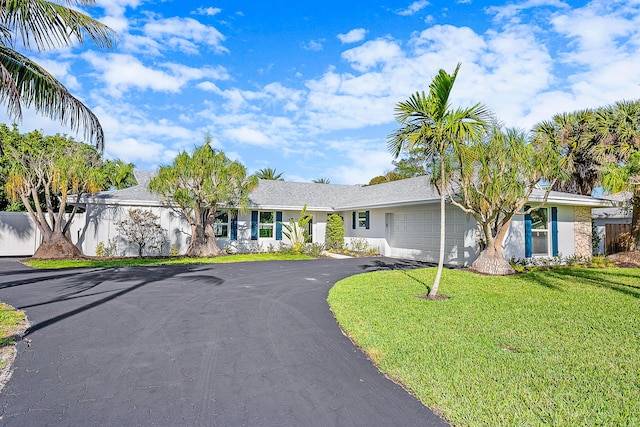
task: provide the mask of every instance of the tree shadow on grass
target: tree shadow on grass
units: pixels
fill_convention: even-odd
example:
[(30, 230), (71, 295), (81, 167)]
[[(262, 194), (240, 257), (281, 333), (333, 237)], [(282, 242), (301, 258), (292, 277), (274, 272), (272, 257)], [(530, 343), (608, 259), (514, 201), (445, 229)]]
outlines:
[(552, 282), (557, 282), (551, 278), (560, 281), (581, 282), (579, 283), (605, 288), (631, 296), (636, 298), (640, 298), (640, 285), (630, 284), (628, 279), (634, 279), (640, 283), (640, 275), (635, 275), (627, 273), (608, 270), (609, 271), (595, 271), (588, 269), (557, 269), (531, 273), (528, 277), (539, 284), (557, 290), (564, 290)]
[[(407, 277), (425, 287), (426, 290), (425, 295), (426, 295), (430, 292), (431, 288), (429, 284), (408, 273), (413, 270), (427, 268), (437, 267), (437, 263), (414, 260), (385, 260), (375, 259), (369, 264), (362, 265), (361, 268), (368, 271), (399, 271)], [(448, 269), (457, 269), (457, 267), (452, 267), (444, 266)], [(440, 299), (446, 299), (448, 298), (442, 295)], [(424, 296), (418, 296), (423, 298)]]
[[(189, 282), (206, 283), (212, 286), (221, 286), (225, 280), (215, 276), (197, 273), (203, 270), (210, 270), (210, 268), (190, 265), (180, 265), (178, 266), (164, 266), (112, 268), (80, 272), (76, 272), (70, 277), (63, 276), (65, 286), (55, 296), (55, 287), (51, 286), (42, 292), (42, 299), (16, 308), (21, 309), (71, 301), (81, 303), (77, 307), (32, 325), (22, 336), (26, 336), (59, 322), (102, 305), (155, 282), (174, 279), (181, 285)], [(53, 286), (61, 276), (49, 277)], [(95, 290), (98, 292), (84, 293), (91, 290)], [(100, 294), (99, 300), (94, 298)], [(89, 300), (83, 304), (84, 300)]]

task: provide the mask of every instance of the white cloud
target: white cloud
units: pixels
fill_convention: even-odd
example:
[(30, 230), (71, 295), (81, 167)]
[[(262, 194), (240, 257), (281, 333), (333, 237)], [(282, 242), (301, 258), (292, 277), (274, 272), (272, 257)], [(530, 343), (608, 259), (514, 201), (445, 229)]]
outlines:
[(222, 9), (215, 7), (210, 7), (204, 8), (200, 7), (191, 13), (201, 15), (214, 16), (222, 12)]
[[(329, 146), (340, 154), (341, 157), (348, 159), (343, 165), (329, 167), (324, 171), (326, 176), (330, 176), (332, 183), (347, 184), (367, 184), (374, 177), (382, 174), (386, 170), (393, 170), (392, 157), (377, 140), (365, 140), (347, 139), (349, 140), (334, 141), (330, 142)], [(381, 149), (375, 149), (375, 147), (381, 147)]]
[(302, 48), (306, 50), (313, 51), (322, 51), (323, 49), (323, 45), (324, 39), (319, 39), (321, 40), (311, 40), (307, 42), (302, 44)]
[(527, 0), (518, 3), (508, 4), (504, 6), (491, 6), (486, 8), (487, 13), (495, 15), (494, 17), (497, 21), (504, 20), (508, 20), (516, 18), (519, 20), (518, 14), (523, 11), (533, 8), (545, 7), (566, 8), (571, 7), (566, 3), (559, 0)]
[(384, 39), (378, 39), (369, 41), (362, 45), (346, 51), (341, 54), (342, 58), (350, 63), (355, 70), (363, 72), (374, 68), (380, 64), (384, 64), (401, 59), (404, 55), (401, 48), (398, 43), (392, 40)]
[(351, 30), (345, 34), (338, 34), (337, 37), (343, 44), (359, 42), (364, 39), (367, 32), (364, 28), (357, 28)]
[(430, 4), (428, 1), (424, 0), (419, 0), (412, 3), (405, 9), (400, 10), (396, 12), (399, 15), (404, 16), (408, 16), (416, 14), (418, 12), (426, 7)]
[(194, 19), (188, 18), (172, 17), (174, 18), (161, 19), (153, 20), (146, 23), (143, 28), (145, 35), (156, 40), (161, 40), (163, 44), (187, 54), (194, 54), (199, 52), (199, 45), (205, 45), (217, 53), (225, 53), (229, 50), (222, 45), (226, 37), (219, 32), (215, 27), (205, 25)]
[(127, 7), (134, 9), (138, 7), (141, 3), (141, 0), (96, 0), (96, 6), (100, 7), (105, 10), (106, 14), (112, 16), (119, 16), (123, 15)]
[(177, 93), (187, 84), (191, 81), (205, 78), (224, 79), (228, 77), (225, 70), (221, 67), (215, 68), (192, 68), (180, 64), (168, 63), (160, 64), (165, 70), (147, 67), (137, 58), (131, 55), (119, 54), (98, 55), (94, 52), (86, 52), (83, 56), (97, 71), (97, 75), (104, 82), (109, 95), (117, 97), (129, 89), (150, 90), (161, 92), (170, 92)]
[(267, 145), (271, 143), (270, 139), (262, 132), (258, 130), (250, 128), (246, 126), (236, 128), (228, 129), (224, 131), (224, 136), (228, 138), (233, 142), (243, 143), (245, 144), (262, 146)]

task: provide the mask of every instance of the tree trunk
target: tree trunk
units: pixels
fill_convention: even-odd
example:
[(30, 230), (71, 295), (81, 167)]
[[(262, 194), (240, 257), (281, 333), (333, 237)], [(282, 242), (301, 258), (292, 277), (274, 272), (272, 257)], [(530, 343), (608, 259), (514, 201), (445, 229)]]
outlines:
[[(444, 261), (446, 232), (445, 213), (446, 206), (445, 203), (445, 197), (444, 188), (440, 192), (440, 234), (439, 257), (437, 272), (433, 285), (428, 294), (429, 298), (435, 299), (438, 289), (442, 274)], [(441, 167), (441, 186), (444, 187), (445, 174), (444, 163)]]
[(214, 257), (224, 255), (224, 253), (217, 244), (212, 226), (204, 228), (200, 225), (192, 225), (192, 237), (188, 248), (186, 252), (186, 256), (193, 257)]
[(84, 257), (81, 251), (61, 232), (54, 232), (43, 234), (43, 238), (41, 243), (34, 254), (32, 258), (39, 259), (71, 259), (82, 258)]
[(487, 239), (487, 246), (481, 252), (476, 260), (472, 264), (470, 269), (480, 274), (495, 275), (506, 275), (515, 274), (515, 271), (504, 256), (503, 245), (504, 238), (509, 226), (509, 222), (502, 225), (495, 238), (488, 236)]

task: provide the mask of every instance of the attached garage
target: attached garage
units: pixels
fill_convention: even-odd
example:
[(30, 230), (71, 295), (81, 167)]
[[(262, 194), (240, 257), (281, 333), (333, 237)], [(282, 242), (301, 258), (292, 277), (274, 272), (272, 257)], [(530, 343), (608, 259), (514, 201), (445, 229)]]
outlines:
[[(416, 207), (409, 207), (385, 214), (388, 248), (387, 256), (423, 260), (421, 261), (437, 262), (439, 253), (440, 223), (439, 204), (435, 203)], [(455, 265), (469, 265), (477, 255), (473, 224), (462, 211), (448, 204), (446, 211), (445, 263)]]

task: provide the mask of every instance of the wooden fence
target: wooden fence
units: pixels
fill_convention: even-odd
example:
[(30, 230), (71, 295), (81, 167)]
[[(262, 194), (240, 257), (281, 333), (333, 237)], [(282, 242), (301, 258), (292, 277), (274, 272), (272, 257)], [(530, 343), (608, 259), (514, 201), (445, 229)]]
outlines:
[(605, 254), (612, 254), (628, 250), (631, 231), (631, 224), (605, 224)]

